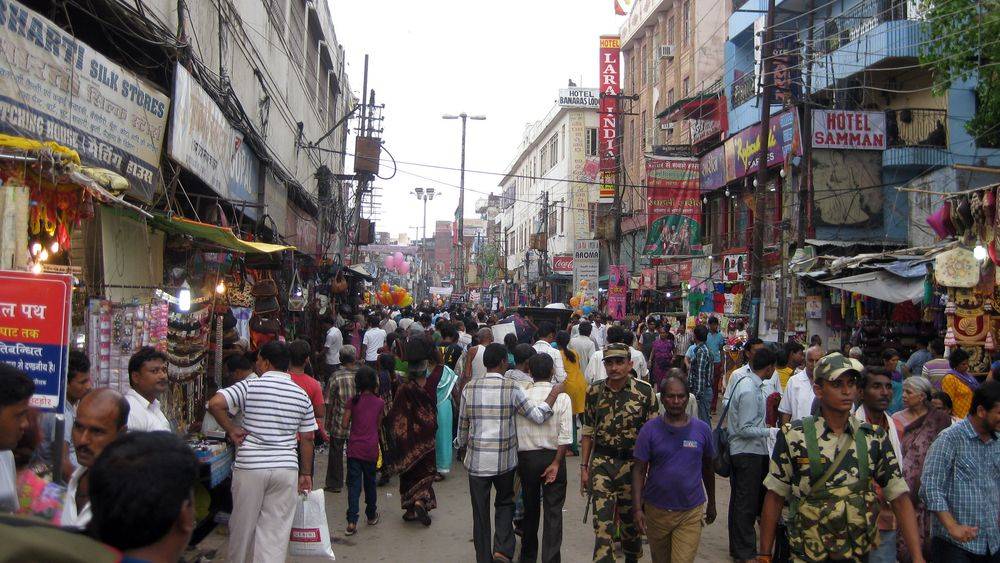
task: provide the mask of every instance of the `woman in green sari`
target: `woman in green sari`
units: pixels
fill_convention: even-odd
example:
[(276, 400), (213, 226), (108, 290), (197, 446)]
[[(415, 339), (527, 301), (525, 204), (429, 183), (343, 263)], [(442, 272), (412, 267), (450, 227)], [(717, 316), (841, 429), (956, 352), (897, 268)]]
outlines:
[(457, 374), (449, 367), (443, 363), (439, 349), (432, 346), (429, 352), (427, 375), (425, 386), (427, 393), (436, 397), (437, 405), (437, 426), (435, 443), (437, 475), (436, 480), (443, 480), (445, 475), (449, 473), (453, 460), (452, 432), (453, 418), (453, 408), (451, 396), (452, 391), (458, 379)]

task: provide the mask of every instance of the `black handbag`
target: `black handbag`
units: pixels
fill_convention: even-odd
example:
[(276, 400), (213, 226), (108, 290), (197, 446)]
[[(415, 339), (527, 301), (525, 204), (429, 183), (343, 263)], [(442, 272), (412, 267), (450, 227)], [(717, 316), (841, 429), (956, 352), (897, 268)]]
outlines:
[[(722, 427), (723, 423), (726, 419), (729, 408), (731, 406), (732, 398), (726, 404), (716, 426), (713, 430), (712, 435), (713, 444), (715, 452), (714, 465), (714, 470), (717, 475), (726, 478), (730, 477), (732, 470), (732, 465), (729, 444), (729, 432), (727, 427)], [(733, 390), (733, 398), (739, 385), (744, 380), (739, 380)]]

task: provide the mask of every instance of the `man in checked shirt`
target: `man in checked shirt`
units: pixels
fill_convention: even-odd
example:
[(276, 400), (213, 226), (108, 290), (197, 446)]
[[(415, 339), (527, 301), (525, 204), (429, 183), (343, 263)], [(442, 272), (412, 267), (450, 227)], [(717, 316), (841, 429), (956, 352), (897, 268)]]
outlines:
[[(509, 562), (513, 559), (515, 544), (513, 529), (514, 499), (513, 486), (515, 470), (518, 462), (518, 443), (514, 415), (518, 413), (539, 425), (553, 416), (552, 406), (565, 386), (556, 383), (543, 403), (535, 403), (529, 400), (520, 385), (502, 375), (507, 369), (507, 349), (501, 344), (493, 343), (486, 346), (483, 352), (483, 363), (487, 370), (486, 375), (469, 381), (462, 393), (458, 434), (454, 442), (457, 448), (467, 447), (464, 463), (468, 470), (473, 512), (473, 533), (478, 563)], [(491, 488), (496, 490), (494, 525), (496, 532), (491, 546), (490, 505)]]

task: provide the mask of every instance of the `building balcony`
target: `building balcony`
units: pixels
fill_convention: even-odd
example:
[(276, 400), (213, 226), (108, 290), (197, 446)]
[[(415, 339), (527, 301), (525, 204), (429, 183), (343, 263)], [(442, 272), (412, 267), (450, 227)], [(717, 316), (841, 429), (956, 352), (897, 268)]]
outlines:
[(908, 12), (912, 10), (904, 0), (863, 0), (841, 14), (817, 25), (815, 36), (815, 48), (818, 55), (813, 80), (814, 91), (818, 92), (833, 86), (839, 81), (870, 68), (877, 68), (890, 59), (915, 59), (919, 57), (919, 46), (930, 38), (921, 21), (910, 19), (916, 15)]
[(950, 164), (948, 149), (948, 119), (946, 110), (931, 109), (907, 108), (886, 110), (886, 149), (883, 153), (883, 167), (919, 167), (944, 166)]

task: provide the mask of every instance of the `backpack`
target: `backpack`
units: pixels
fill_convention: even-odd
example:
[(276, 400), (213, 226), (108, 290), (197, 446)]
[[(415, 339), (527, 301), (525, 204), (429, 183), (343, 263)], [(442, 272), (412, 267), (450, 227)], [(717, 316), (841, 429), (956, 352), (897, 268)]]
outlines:
[[(823, 474), (816, 432), (816, 416), (802, 419), (809, 465), (809, 486), (800, 497), (789, 498), (788, 535), (792, 552), (801, 556), (818, 548), (829, 556), (850, 559), (857, 553), (868, 553), (878, 545), (878, 527), (873, 523), (879, 512), (879, 506), (870, 475), (868, 444), (861, 428), (854, 432), (854, 445), (850, 448), (850, 438), (845, 432), (838, 443), (839, 453)], [(854, 484), (828, 487), (829, 479), (837, 472), (845, 457), (853, 451), (858, 461), (858, 479)]]

